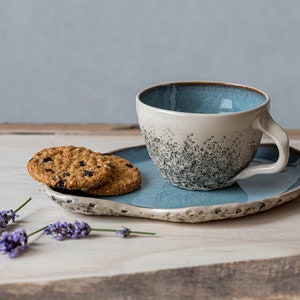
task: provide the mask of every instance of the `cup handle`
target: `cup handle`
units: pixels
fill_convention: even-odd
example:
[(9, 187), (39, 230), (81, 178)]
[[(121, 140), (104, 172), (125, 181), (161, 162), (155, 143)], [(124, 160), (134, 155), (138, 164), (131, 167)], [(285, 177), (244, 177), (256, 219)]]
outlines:
[(262, 164), (254, 166), (248, 167), (235, 175), (232, 181), (236, 181), (241, 179), (245, 179), (259, 174), (270, 174), (277, 173), (284, 169), (288, 163), (289, 157), (289, 140), (287, 135), (281, 127), (273, 120), (268, 111), (266, 111), (265, 114), (261, 115), (256, 119), (254, 123), (253, 128), (261, 131), (270, 137), (275, 143), (279, 151), (279, 155), (278, 160), (274, 163), (266, 164)]

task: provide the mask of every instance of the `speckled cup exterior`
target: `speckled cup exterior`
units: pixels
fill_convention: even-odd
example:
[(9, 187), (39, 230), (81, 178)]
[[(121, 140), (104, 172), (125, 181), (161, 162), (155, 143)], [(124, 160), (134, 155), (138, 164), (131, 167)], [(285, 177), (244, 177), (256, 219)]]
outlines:
[[(150, 156), (164, 178), (175, 186), (191, 190), (210, 190), (222, 188), (229, 186), (238, 180), (259, 174), (277, 173), (287, 165), (289, 151), (288, 138), (278, 124), (274, 122), (268, 112), (270, 100), (267, 94), (257, 89), (241, 85), (217, 82), (178, 82), (151, 87), (139, 93), (136, 99), (136, 107), (139, 124)], [(263, 132), (271, 136), (279, 149), (279, 158), (276, 163), (269, 165), (261, 165), (248, 168), (260, 144)]]

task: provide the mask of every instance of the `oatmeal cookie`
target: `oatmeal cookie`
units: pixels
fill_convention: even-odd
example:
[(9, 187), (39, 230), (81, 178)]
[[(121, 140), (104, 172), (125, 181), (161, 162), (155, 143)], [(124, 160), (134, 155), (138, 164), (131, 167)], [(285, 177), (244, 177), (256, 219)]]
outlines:
[(92, 188), (106, 183), (110, 179), (112, 172), (110, 164), (105, 156), (84, 147), (66, 146), (58, 146), (44, 149), (35, 154), (32, 159), (28, 162), (27, 167), (29, 173), (34, 179), (51, 187), (74, 190), (78, 189), (83, 190)]
[(141, 184), (141, 177), (139, 169), (132, 163), (125, 159), (115, 155), (108, 155), (107, 159), (110, 163), (112, 171), (112, 174), (108, 182), (105, 184), (95, 188), (84, 191), (90, 195), (105, 196), (116, 196), (126, 194), (131, 192), (139, 188)]

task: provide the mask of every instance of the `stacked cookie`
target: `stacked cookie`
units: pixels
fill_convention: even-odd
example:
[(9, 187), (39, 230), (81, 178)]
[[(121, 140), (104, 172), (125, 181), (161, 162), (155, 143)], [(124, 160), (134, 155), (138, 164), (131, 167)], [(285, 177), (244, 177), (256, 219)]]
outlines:
[(58, 146), (44, 149), (35, 154), (32, 159), (28, 162), (27, 167), (29, 174), (36, 180), (54, 188), (70, 190), (80, 190), (88, 194), (98, 196), (115, 196), (129, 193), (139, 188), (141, 184), (141, 177), (139, 169), (132, 163), (125, 159), (115, 155), (106, 154), (102, 154), (83, 147), (67, 146)]

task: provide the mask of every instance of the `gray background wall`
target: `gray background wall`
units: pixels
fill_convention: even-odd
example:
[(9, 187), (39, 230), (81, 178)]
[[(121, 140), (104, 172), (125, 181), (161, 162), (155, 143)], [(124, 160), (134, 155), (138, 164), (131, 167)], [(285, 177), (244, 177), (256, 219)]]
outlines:
[(113, 0), (0, 0), (0, 122), (107, 122), (111, 123), (136, 122), (134, 98), (138, 91), (151, 85), (164, 82), (183, 80), (211, 80), (236, 82), (255, 86), (268, 92), (272, 99), (271, 111), (275, 119), (285, 128), (300, 128), (299, 112), (300, 108), (299, 92), (300, 66), (300, 0)]

